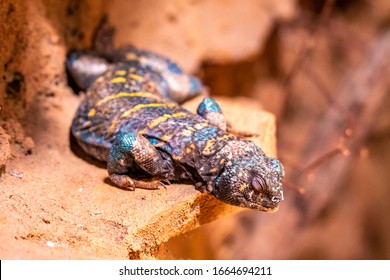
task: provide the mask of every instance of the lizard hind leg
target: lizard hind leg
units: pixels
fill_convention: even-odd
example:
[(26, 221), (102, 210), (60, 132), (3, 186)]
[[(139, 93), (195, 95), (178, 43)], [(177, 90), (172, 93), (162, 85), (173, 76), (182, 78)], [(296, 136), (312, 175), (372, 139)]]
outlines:
[[(134, 190), (135, 188), (154, 189), (158, 189), (166, 186), (159, 180), (166, 179), (168, 180), (172, 172), (172, 166), (170, 161), (162, 158), (158, 151), (155, 148), (144, 136), (131, 132), (127, 132), (123, 133), (119, 133), (109, 152), (107, 167), (111, 181), (120, 187), (130, 190)], [(138, 180), (131, 178), (130, 173), (138, 168), (137, 167), (145, 171), (150, 177), (142, 180)]]

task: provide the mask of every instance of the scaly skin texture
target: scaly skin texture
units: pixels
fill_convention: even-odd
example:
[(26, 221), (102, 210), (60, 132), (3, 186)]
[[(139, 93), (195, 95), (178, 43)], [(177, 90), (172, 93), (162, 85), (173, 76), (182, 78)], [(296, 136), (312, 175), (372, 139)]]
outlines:
[(226, 123), (220, 108), (212, 98), (205, 98), (199, 106), (196, 115), (178, 105), (183, 101), (201, 93), (204, 89), (202, 84), (196, 77), (186, 74), (175, 63), (160, 55), (128, 46), (110, 54), (98, 55), (91, 52), (74, 52), (69, 55), (67, 63), (68, 70), (80, 87), (88, 92), (77, 111), (72, 124), (71, 131), (78, 143), (86, 153), (100, 160), (107, 161), (107, 168), (111, 180), (120, 187), (132, 190), (137, 188), (157, 189), (165, 183), (174, 182), (193, 183), (198, 191), (206, 191), (223, 201), (233, 205), (270, 212), (275, 211), (283, 197), (281, 181), (284, 175), (283, 167), (277, 159), (267, 157), (261, 149), (252, 142), (229, 133), (226, 129)]

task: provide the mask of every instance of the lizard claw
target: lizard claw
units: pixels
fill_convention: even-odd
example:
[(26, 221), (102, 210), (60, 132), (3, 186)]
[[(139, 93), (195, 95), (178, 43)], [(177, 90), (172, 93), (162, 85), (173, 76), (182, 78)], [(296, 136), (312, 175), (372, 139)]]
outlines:
[(207, 186), (202, 183), (203, 182), (199, 182), (195, 184), (195, 189), (201, 192), (201, 193), (208, 192)]
[(167, 183), (167, 179), (166, 181), (165, 179), (163, 183), (163, 181), (159, 181), (155, 183), (158, 185), (158, 188), (159, 190), (161, 185), (166, 191), (167, 189), (166, 185), (170, 185), (169, 184), (169, 181), (168, 184)]
[(169, 184), (169, 181), (165, 179), (163, 181), (147, 181), (135, 180), (130, 177), (126, 175), (111, 174), (110, 177), (111, 181), (120, 187), (129, 190), (134, 191), (135, 189), (136, 188), (149, 189), (153, 190), (162, 188), (166, 189), (166, 184)]
[(129, 177), (130, 176), (125, 175), (111, 174), (110, 177), (111, 181), (120, 187), (129, 190), (134, 191), (136, 187), (134, 180)]
[(136, 181), (136, 187), (138, 188), (154, 190), (161, 189), (162, 186), (165, 190), (166, 189), (165, 185), (162, 182), (158, 181)]

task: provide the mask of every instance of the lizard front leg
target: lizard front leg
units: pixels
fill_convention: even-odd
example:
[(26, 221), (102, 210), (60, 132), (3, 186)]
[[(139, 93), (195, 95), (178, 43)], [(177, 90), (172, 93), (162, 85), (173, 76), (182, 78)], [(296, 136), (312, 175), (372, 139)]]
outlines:
[(244, 137), (252, 137), (258, 135), (255, 133), (235, 130), (228, 124), (218, 103), (213, 99), (208, 97), (203, 99), (203, 100), (199, 105), (197, 109), (197, 113), (201, 116), (207, 120), (213, 125), (223, 130), (233, 134), (237, 136)]
[[(136, 188), (157, 189), (161, 186), (165, 186), (158, 180), (165, 179), (169, 179), (170, 175), (172, 172), (172, 162), (168, 159), (163, 159), (160, 154), (152, 144), (142, 135), (131, 132), (127, 132), (123, 133), (119, 133), (109, 152), (107, 167), (110, 178), (115, 184), (121, 187), (132, 190)], [(137, 165), (152, 176), (150, 181), (136, 180), (129, 176), (129, 171)]]
[(214, 99), (207, 97), (202, 100), (197, 109), (197, 113), (201, 116), (207, 120), (213, 125), (225, 131), (226, 131), (226, 127), (227, 127), (225, 118), (220, 107)]

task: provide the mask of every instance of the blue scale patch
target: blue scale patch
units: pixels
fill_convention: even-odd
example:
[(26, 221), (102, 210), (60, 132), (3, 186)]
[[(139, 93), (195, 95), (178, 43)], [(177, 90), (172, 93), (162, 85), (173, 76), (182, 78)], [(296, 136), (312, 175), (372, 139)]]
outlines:
[(210, 98), (205, 98), (199, 106), (197, 112), (199, 113), (197, 114), (203, 115), (207, 114), (209, 112), (216, 112), (221, 113), (222, 111), (221, 109), (214, 99)]
[(156, 145), (161, 142), (160, 140), (153, 138), (148, 139), (149, 141), (152, 145)]
[(213, 127), (209, 126), (195, 132), (194, 133), (194, 141), (205, 141), (216, 138), (216, 137), (218, 134), (218, 129), (215, 127)]
[(176, 64), (172, 62), (169, 62), (168, 65), (168, 70), (173, 73), (176, 74), (183, 74), (183, 72), (181, 68)]
[(133, 145), (136, 140), (136, 136), (134, 133), (130, 132), (126, 133), (122, 133), (118, 134), (117, 138), (117, 142), (122, 144), (122, 147), (126, 149), (124, 150), (131, 151), (134, 147), (134, 145)]
[(203, 88), (203, 86), (201, 82), (198, 78), (192, 76), (190, 79), (190, 86), (189, 91), (191, 95), (194, 94), (201, 92)]

